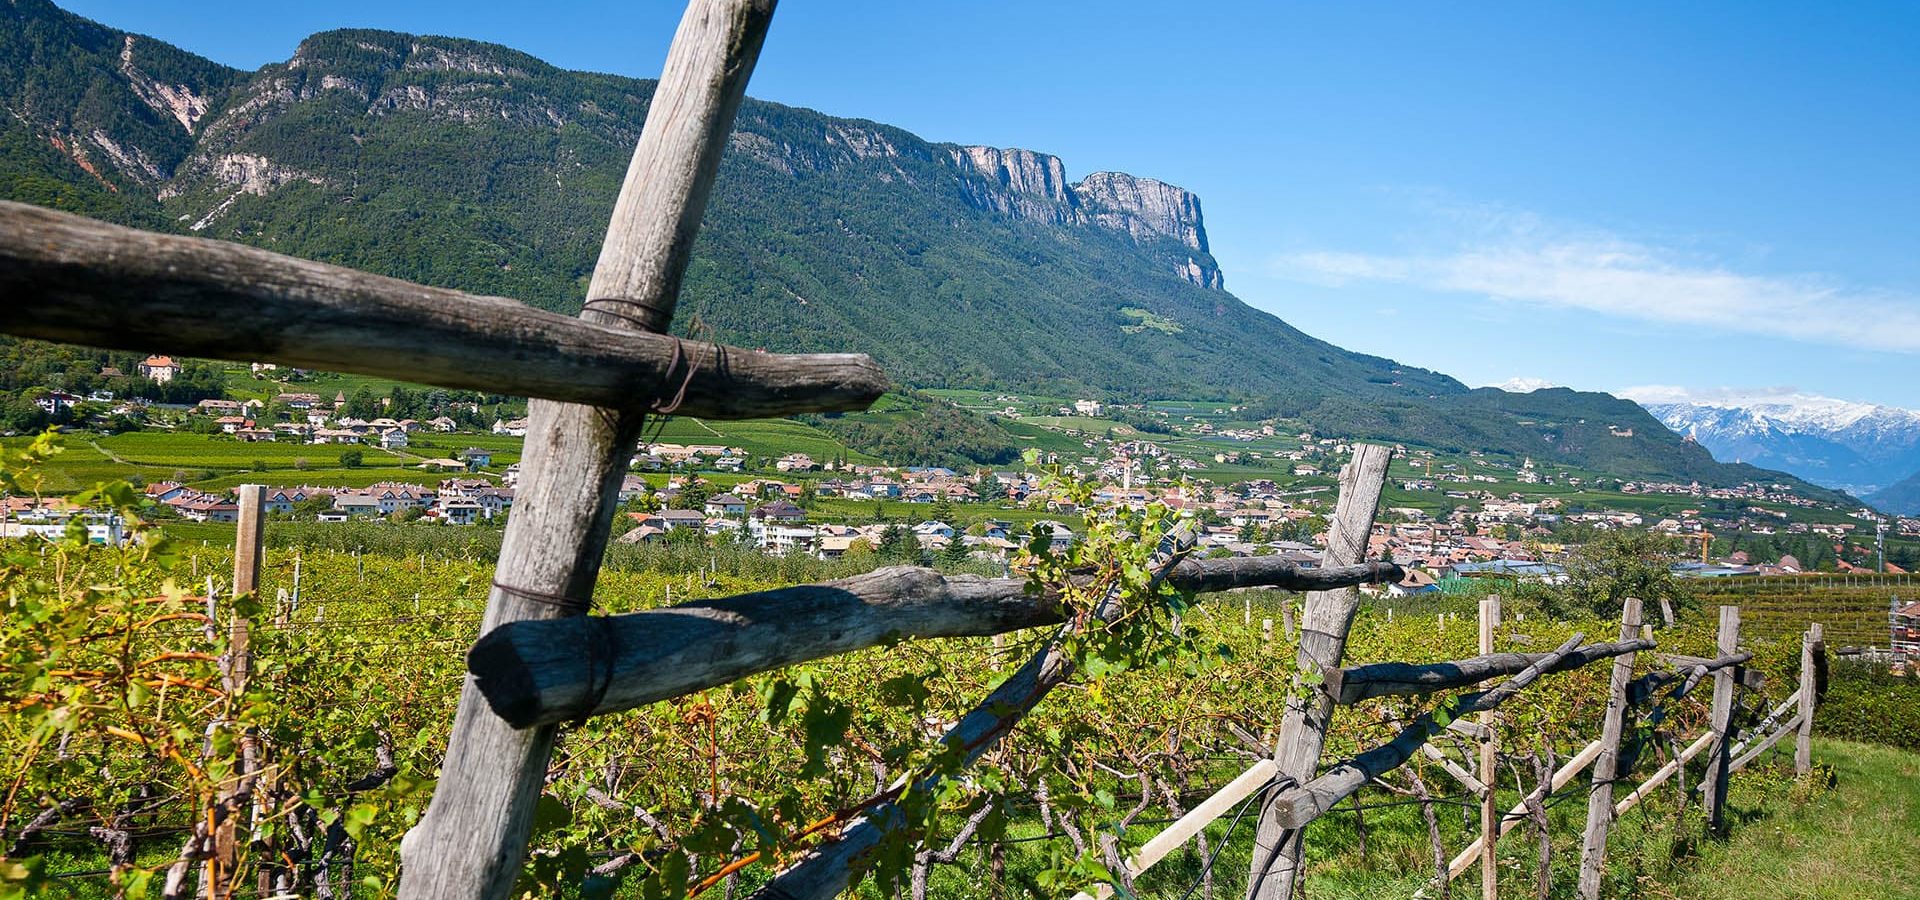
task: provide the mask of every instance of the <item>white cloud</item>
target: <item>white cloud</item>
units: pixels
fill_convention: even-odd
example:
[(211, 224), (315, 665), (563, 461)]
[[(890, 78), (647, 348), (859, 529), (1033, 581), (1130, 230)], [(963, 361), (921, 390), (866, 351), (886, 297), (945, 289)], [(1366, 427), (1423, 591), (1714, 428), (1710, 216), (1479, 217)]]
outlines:
[(1479, 295), (1499, 300), (1587, 310), (1620, 317), (1888, 351), (1920, 353), (1920, 296), (1849, 286), (1824, 275), (1744, 275), (1710, 259), (1590, 229), (1555, 228), (1535, 216), (1491, 208), (1455, 210), (1444, 219), (1456, 246), (1446, 251), (1375, 254), (1323, 250), (1282, 255), (1272, 262), (1276, 276), (1335, 286), (1356, 282), (1402, 284), (1430, 290)]

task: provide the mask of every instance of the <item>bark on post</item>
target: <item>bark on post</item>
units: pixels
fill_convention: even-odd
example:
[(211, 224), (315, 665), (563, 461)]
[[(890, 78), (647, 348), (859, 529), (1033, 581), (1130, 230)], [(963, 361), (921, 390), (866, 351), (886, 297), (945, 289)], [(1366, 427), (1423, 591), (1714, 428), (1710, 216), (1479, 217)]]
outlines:
[[(1609, 697), (1602, 725), (1601, 752), (1594, 765), (1578, 879), (1578, 892), (1582, 900), (1598, 900), (1604, 874), (1606, 845), (1613, 818), (1613, 783), (1621, 774), (1619, 767), (1619, 749), (1627, 711), (1627, 689), (1634, 667), (1634, 655), (1616, 657), (1611, 673)], [(1624, 641), (1632, 639), (1641, 629), (1642, 601), (1630, 598), (1625, 601), (1619, 637)]]
[[(1360, 444), (1342, 473), (1334, 517), (1329, 526), (1325, 566), (1352, 565), (1364, 559), (1392, 451), (1390, 447)], [(1358, 602), (1357, 591), (1346, 590), (1308, 593), (1302, 615), (1296, 665), (1301, 672), (1324, 675), (1341, 667), (1347, 637)], [(1273, 756), (1280, 777), (1304, 784), (1313, 779), (1336, 703), (1322, 686), (1303, 696), (1298, 693), (1289, 700)], [(1270, 804), (1276, 788), (1269, 788), (1259, 821), (1247, 895), (1258, 900), (1290, 900), (1302, 851), (1302, 831), (1285, 827)]]
[[(734, 117), (770, 22), (774, 0), (692, 0), (676, 33), (609, 226), (581, 316), (587, 322), (644, 332), (664, 332), (670, 324), (684, 269)], [(593, 589), (629, 457), (642, 430), (644, 414), (539, 400), (532, 402), (518, 501), (504, 540), (481, 632), (511, 621), (582, 614)], [(465, 683), (438, 786), (424, 818), (403, 839), (401, 896), (412, 898), (499, 898), (509, 895), (520, 870), (557, 726), (517, 730), (493, 714), (470, 677)]]
[[(228, 647), (220, 662), (225, 690), (236, 699), (246, 691), (251, 672), (250, 623), (238, 608), (239, 598), (257, 599), (263, 536), (262, 485), (249, 484), (238, 487), (238, 518), (235, 542), (233, 578), (230, 595), (236, 600), (229, 612)], [(231, 898), (237, 886), (233, 879), (239, 855), (237, 824), (241, 808), (250, 797), (258, 748), (255, 735), (240, 734), (240, 758), (235, 776), (223, 785), (217, 800), (212, 853), (206, 864), (206, 882), (211, 898)]]
[[(1710, 831), (1716, 837), (1725, 835), (1724, 807), (1731, 757), (1731, 718), (1735, 704), (1739, 667), (1729, 667), (1716, 671), (1711, 712), (1711, 728), (1716, 740), (1707, 776), (1705, 797)], [(1739, 642), (1740, 615), (1738, 606), (1724, 605), (1719, 608), (1719, 627), (1717, 647), (1722, 656), (1735, 653)]]
[[(1499, 834), (1499, 823), (1497, 819), (1497, 796), (1496, 745), (1492, 730), (1496, 716), (1490, 711), (1482, 714), (1480, 723), (1489, 730), (1479, 747), (1479, 779), (1490, 788), (1481, 798), (1481, 847), (1485, 849), (1481, 856), (1482, 900), (1497, 900), (1498, 878), (1496, 845)], [(1480, 602), (1478, 648), (1483, 655), (1494, 653), (1495, 632), (1501, 619), (1501, 603), (1498, 595), (1490, 595)]]
[(1811, 733), (1817, 700), (1816, 665), (1816, 652), (1824, 653), (1822, 624), (1813, 622), (1803, 636), (1799, 682), (1799, 723), (1796, 736), (1795, 767), (1796, 774), (1803, 776), (1811, 772)]

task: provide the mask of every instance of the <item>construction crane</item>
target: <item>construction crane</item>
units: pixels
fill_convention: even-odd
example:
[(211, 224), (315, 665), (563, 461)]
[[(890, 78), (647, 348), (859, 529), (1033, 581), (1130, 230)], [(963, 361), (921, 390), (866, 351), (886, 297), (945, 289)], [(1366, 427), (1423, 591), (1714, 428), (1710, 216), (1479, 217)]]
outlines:
[(1714, 537), (1711, 532), (1701, 531), (1687, 535), (1688, 540), (1697, 539), (1700, 543), (1700, 561), (1703, 565), (1708, 563), (1711, 543)]

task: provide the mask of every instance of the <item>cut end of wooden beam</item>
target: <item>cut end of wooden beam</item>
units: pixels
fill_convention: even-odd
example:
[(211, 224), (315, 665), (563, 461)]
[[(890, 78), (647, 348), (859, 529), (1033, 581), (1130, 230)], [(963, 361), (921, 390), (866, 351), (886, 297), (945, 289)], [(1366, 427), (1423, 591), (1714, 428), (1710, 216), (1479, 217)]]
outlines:
[[(497, 628), (480, 638), (467, 653), (468, 671), (475, 674), (476, 685), (494, 713), (518, 730), (556, 718), (542, 701), (543, 693), (539, 690), (531, 668), (513, 643), (511, 629)], [(561, 718), (569, 714), (562, 710)]]

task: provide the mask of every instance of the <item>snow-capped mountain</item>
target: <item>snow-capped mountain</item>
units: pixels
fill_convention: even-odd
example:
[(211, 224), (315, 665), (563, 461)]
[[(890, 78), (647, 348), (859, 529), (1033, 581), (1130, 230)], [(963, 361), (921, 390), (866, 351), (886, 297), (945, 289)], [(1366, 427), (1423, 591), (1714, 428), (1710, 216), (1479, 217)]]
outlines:
[(1789, 391), (1694, 391), (1665, 387), (1641, 387), (1622, 392), (1676, 432), (1692, 437), (1723, 461), (1738, 461), (1783, 470), (1823, 485), (1844, 489), (1860, 497), (1920, 472), (1920, 411)]

